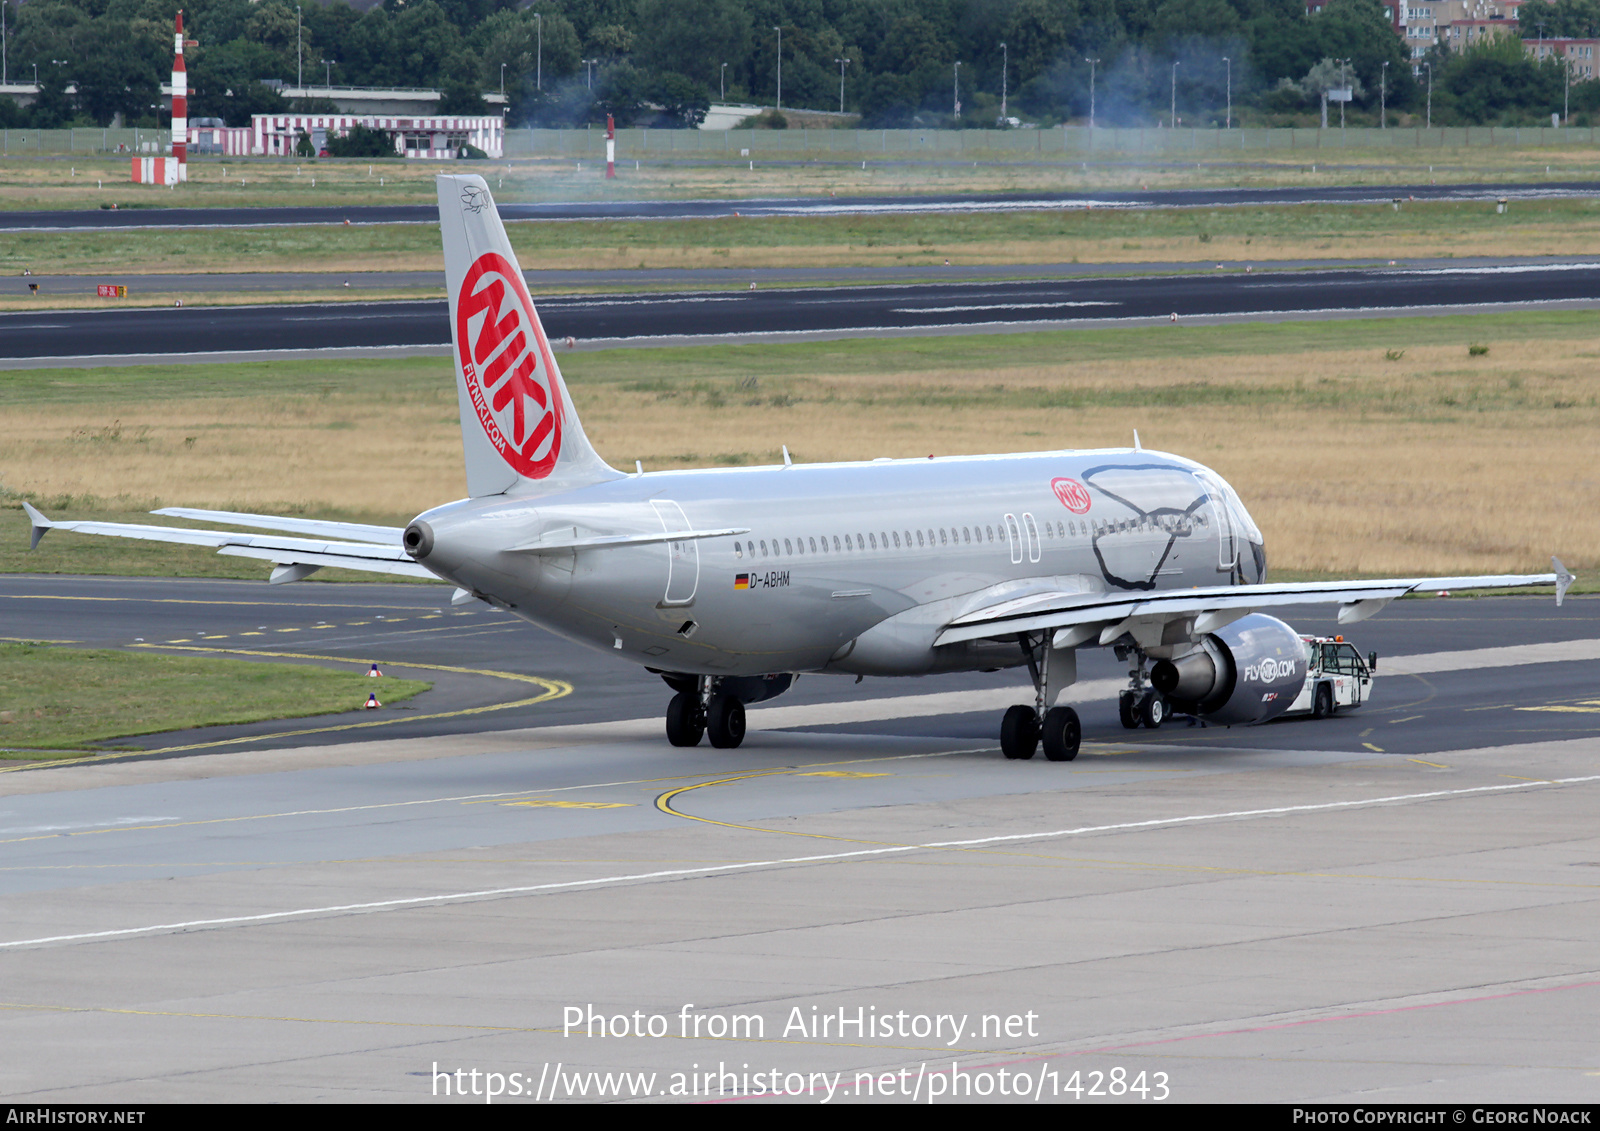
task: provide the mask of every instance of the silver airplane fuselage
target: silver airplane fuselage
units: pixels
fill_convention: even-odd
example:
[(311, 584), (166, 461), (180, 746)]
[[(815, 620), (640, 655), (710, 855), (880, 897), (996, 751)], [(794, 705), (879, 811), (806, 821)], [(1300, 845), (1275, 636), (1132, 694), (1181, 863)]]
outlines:
[[(476, 596), (572, 640), (665, 671), (721, 676), (823, 671), (884, 676), (995, 668), (1024, 662), (1011, 641), (975, 641), (935, 648), (938, 629), (966, 611), (1036, 589), (1128, 594), (1265, 581), (1262, 539), (1234, 491), (1213, 472), (1183, 458), (1137, 448), (654, 473), (623, 477), (543, 496), (464, 499), (418, 516), (432, 534), (420, 564)], [(539, 551), (539, 542), (717, 529), (745, 530), (743, 534), (600, 548)]]

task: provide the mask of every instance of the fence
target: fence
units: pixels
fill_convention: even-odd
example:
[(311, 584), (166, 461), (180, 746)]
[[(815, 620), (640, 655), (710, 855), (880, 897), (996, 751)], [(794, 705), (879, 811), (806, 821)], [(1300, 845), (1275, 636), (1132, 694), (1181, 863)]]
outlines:
[[(1090, 154), (1224, 157), (1229, 154), (1300, 153), (1371, 149), (1446, 149), (1476, 147), (1589, 146), (1600, 144), (1600, 132), (1590, 127), (1486, 127), (1303, 129), (1090, 128), (1078, 126), (1043, 130), (898, 130), (818, 129), (698, 131), (686, 130), (617, 130), (617, 152), (630, 158), (755, 159), (803, 155), (816, 159), (991, 160), (1082, 159)], [(550, 130), (514, 128), (506, 130), (506, 157), (604, 158), (604, 129)]]
[[(823, 160), (1082, 160), (1091, 155), (1223, 158), (1230, 154), (1337, 153), (1341, 150), (1588, 146), (1600, 145), (1600, 131), (1592, 127), (1489, 127), (1294, 129), (1091, 128), (1078, 126), (1038, 130), (877, 130), (845, 129), (733, 130), (723, 131), (618, 129), (617, 152), (626, 158), (695, 160), (804, 158)], [(170, 150), (170, 130), (77, 128), (56, 130), (0, 129), (0, 155), (123, 154), (162, 155)], [(544, 157), (604, 159), (604, 129), (555, 130), (508, 128), (505, 135), (505, 155), (510, 158)]]
[(25, 156), (35, 154), (141, 154), (155, 157), (170, 152), (171, 130), (92, 128), (72, 128), (47, 130), (17, 129), (0, 130), (0, 156)]

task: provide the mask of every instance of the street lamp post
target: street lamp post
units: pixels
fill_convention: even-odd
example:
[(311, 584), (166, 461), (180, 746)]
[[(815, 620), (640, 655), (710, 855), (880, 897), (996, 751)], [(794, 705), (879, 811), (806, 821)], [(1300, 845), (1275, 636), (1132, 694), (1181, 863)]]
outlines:
[(1228, 57), (1222, 57), (1226, 66), (1227, 98), (1227, 109), (1225, 121), (1225, 129), (1231, 128), (1231, 59)]
[(836, 58), (834, 61), (840, 65), (840, 90), (839, 101), (840, 113), (844, 114), (845, 82), (845, 67), (852, 61), (847, 58)]
[(542, 13), (535, 13), (537, 37), (536, 44), (536, 89), (542, 92)]
[(1428, 71), (1427, 98), (1426, 123), (1426, 128), (1431, 129), (1431, 99), (1432, 77), (1432, 66), (1431, 62), (1426, 62), (1422, 64)]
[(1345, 127), (1345, 115), (1346, 101), (1343, 100), (1343, 96), (1347, 88), (1345, 75), (1346, 67), (1349, 61), (1348, 59), (1339, 59), (1341, 70), (1341, 95), (1342, 99), (1340, 103), (1340, 124), (1341, 132)]
[(781, 49), (781, 26), (774, 26), (773, 30), (777, 33), (777, 85), (776, 110), (781, 112), (781, 66), (782, 60)]
[(321, 61), (325, 67), (325, 87), (331, 91), (331, 67), (332, 61), (325, 59)]
[(500, 65), (500, 94), (503, 100), (505, 94), (504, 83), (504, 73), (506, 65), (503, 61)]
[(1381, 63), (1380, 78), (1380, 129), (1386, 129), (1386, 69), (1390, 62), (1386, 60)]
[(959, 119), (961, 107), (959, 96), (959, 73), (960, 61), (955, 61), (953, 71), (954, 76), (953, 83), (953, 115)]
[(1003, 40), (1000, 44), (1003, 53), (1002, 74), (1002, 119), (1007, 118), (1008, 68), (1008, 50), (1007, 45)]
[(1176, 73), (1181, 61), (1176, 61), (1172, 64), (1171, 81), (1171, 101), (1169, 121), (1169, 127), (1175, 129), (1176, 125), (1175, 104)]
[(586, 77), (587, 89), (592, 93), (592, 65), (598, 62), (598, 59), (582, 59), (581, 62), (586, 68)]
[(725, 74), (728, 63), (722, 62), (719, 74), (719, 101), (726, 102), (725, 81)]
[(302, 67), (303, 63), (301, 46), (302, 42), (301, 29), (301, 6), (296, 4), (297, 22), (297, 88), (303, 91)]
[(1089, 63), (1091, 67), (1090, 93), (1091, 97), (1089, 124), (1091, 130), (1095, 129), (1095, 69), (1100, 59), (1086, 57), (1085, 62)]

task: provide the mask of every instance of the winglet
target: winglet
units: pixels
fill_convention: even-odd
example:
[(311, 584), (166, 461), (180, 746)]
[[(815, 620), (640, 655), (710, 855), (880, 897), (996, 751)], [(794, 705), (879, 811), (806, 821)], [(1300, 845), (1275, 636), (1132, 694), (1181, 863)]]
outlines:
[(24, 501), (23, 506), (29, 518), (31, 525), (31, 541), (30, 550), (36, 549), (41, 539), (48, 530), (54, 528), (55, 524), (46, 517), (28, 502)]
[(1561, 605), (1568, 590), (1575, 579), (1558, 558), (1552, 556), (1552, 565), (1556, 574), (1556, 600), (1558, 607)]

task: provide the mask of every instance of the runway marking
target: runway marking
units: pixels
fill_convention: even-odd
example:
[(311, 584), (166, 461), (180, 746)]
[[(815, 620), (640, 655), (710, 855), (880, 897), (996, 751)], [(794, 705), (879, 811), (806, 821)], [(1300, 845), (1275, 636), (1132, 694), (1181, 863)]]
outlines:
[(1600, 782), (1600, 774), (1541, 782), (1495, 785), (1301, 805), (1211, 813), (1039, 832), (1008, 834), (962, 840), (865, 848), (835, 853), (696, 866), (520, 886), (389, 899), (68, 934), (0, 942), (0, 949), (135, 936), (164, 931), (191, 930), (302, 919), (312, 916), (347, 914), (640, 883), (719, 875), (801, 865), (836, 863), (914, 852), (1190, 826), (1200, 823), (1339, 811), (1378, 806)]
[(1408, 716), (1403, 718), (1386, 720), (1387, 723), (1394, 724), (1417, 720), (1426, 717), (1423, 715), (1415, 715), (1413, 716)]
[[(1449, 766), (1432, 762), (1419, 758), (1411, 757), (1407, 760), (1420, 764), (1434, 768), (1445, 769), (1452, 768)], [(1537, 780), (1535, 779), (1522, 779), (1525, 780)]]
[[(488, 804), (532, 794), (547, 794), (642, 785), (655, 785), (687, 778), (710, 776), (704, 773), (689, 773), (642, 779), (631, 779), (538, 789), (451, 796), (290, 811), (250, 814), (228, 817), (172, 820), (168, 823), (110, 828), (88, 828), (72, 833), (51, 832), (46, 836), (33, 836), (0, 840), (0, 844), (52, 838), (63, 835), (87, 835), (98, 832), (127, 831), (152, 831), (161, 829), (308, 816), (316, 816), (406, 808), (425, 805), (458, 803), (467, 804)], [(849, 759), (831, 762), (809, 763), (805, 765), (845, 765), (868, 761), (892, 761), (939, 757), (974, 752), (970, 750), (952, 750)]]
[(1369, 742), (1363, 742), (1362, 745), (1372, 751), (1382, 753), (1386, 752), (1382, 748)]
[(511, 806), (592, 810), (635, 807), (635, 803), (605, 802), (581, 802), (541, 798), (519, 801), (499, 802), (500, 806), (513, 807)]
[(1575, 704), (1567, 705), (1551, 705), (1513, 708), (1519, 711), (1569, 713), (1600, 713), (1600, 700), (1582, 700)]
[[(158, 748), (99, 754), (89, 756), (0, 768), (0, 773), (46, 770), (56, 767), (181, 752), (254, 742), (395, 725), (399, 723), (461, 717), (540, 704), (571, 694), (574, 687), (565, 681), (510, 672), (391, 660), (376, 657), (378, 662), (395, 668), (486, 676), (533, 684), (545, 688), (542, 695), (509, 702), (429, 714), (396, 716), (357, 723), (340, 724)], [(251, 656), (272, 659), (296, 659), (343, 663), (366, 666), (375, 658), (358, 659), (345, 657), (188, 645), (175, 650)], [(167, 650), (173, 646), (162, 644), (135, 644), (134, 648)]]
[[(143, 597), (0, 593), (0, 599), (80, 601), (89, 602), (206, 605), (244, 607), (258, 610), (264, 607), (262, 602), (230, 601), (219, 600)], [(267, 608), (353, 609), (388, 608), (411, 612), (426, 611), (422, 606), (400, 606), (352, 604), (333, 604), (309, 602), (272, 602)]]
[(860, 779), (893, 776), (885, 772), (821, 771), (798, 773), (794, 776), (807, 777), (821, 777), (855, 779)]

